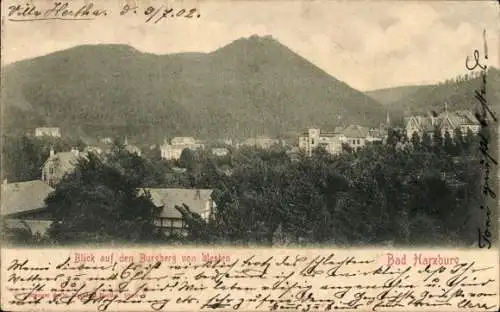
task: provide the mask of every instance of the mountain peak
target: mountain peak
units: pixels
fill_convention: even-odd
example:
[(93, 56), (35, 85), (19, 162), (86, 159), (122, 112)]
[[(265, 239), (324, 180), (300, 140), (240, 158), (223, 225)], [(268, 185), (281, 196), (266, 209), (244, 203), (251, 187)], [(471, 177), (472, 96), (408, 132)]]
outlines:
[(244, 37), (237, 39), (213, 52), (216, 54), (222, 51), (230, 51), (234, 54), (234, 51), (243, 50), (250, 51), (261, 50), (284, 49), (289, 50), (289, 49), (272, 36), (268, 35), (261, 36), (261, 35), (254, 34), (248, 37)]
[(97, 51), (100, 53), (110, 53), (133, 54), (142, 54), (142, 52), (131, 46), (126, 44), (87, 44), (83, 45), (80, 45), (64, 51), (78, 50), (82, 53), (89, 53)]

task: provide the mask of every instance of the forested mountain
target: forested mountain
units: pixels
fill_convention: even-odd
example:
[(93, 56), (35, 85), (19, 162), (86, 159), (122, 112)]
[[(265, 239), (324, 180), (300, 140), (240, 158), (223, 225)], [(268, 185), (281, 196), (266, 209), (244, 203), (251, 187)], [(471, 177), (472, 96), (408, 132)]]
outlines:
[[(482, 79), (477, 72), (475, 75), (464, 75), (435, 85), (423, 86), (416, 91), (402, 98), (398, 101), (393, 102), (388, 106), (393, 110), (404, 112), (405, 114), (426, 113), (434, 110), (438, 112), (444, 111), (445, 107), (443, 103), (447, 102), (448, 110), (473, 110), (479, 103), (475, 96), (475, 91), (481, 89)], [(500, 107), (500, 71), (494, 68), (490, 68), (487, 73), (486, 78), (487, 83), (486, 90), (486, 96), (488, 103), (495, 111), (499, 111)]]
[(314, 125), (331, 128), (342, 123), (358, 123), (366, 125), (377, 125), (385, 118), (385, 110), (381, 104), (333, 77), (270, 37), (254, 36), (237, 40), (211, 53), (185, 53), (160, 56), (141, 52), (125, 45), (94, 45), (80, 46), (48, 55), (15, 63), (3, 69), (3, 100), (7, 133), (25, 133), (39, 126), (61, 126), (65, 135), (84, 136), (125, 135), (152, 142), (176, 135), (190, 135), (208, 138), (235, 136), (276, 135)]
[(420, 89), (428, 86), (411, 85), (409, 86), (401, 86), (368, 91), (365, 91), (365, 95), (366, 94), (375, 100), (384, 105), (389, 105), (402, 99), (414, 93)]

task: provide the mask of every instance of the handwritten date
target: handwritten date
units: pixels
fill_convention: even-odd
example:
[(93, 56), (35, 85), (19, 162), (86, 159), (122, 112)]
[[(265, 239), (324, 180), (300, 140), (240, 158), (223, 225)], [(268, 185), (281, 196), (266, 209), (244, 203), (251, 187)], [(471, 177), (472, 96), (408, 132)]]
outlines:
[(126, 5), (122, 9), (120, 13), (121, 16), (132, 14), (143, 14), (146, 18), (145, 23), (157, 23), (164, 19), (173, 18), (183, 18), (190, 19), (195, 18), (199, 18), (202, 16), (196, 8), (186, 9), (183, 8), (179, 9), (170, 8), (165, 6), (161, 6), (157, 7), (151, 6), (140, 12), (139, 7), (137, 7)]
[[(7, 20), (14, 22), (22, 22), (54, 20), (74, 21), (91, 20), (117, 14), (126, 17), (130, 16), (145, 17), (144, 23), (156, 24), (165, 19), (199, 19), (201, 16), (199, 9), (195, 8), (175, 8), (164, 5), (143, 7), (133, 6), (127, 4), (113, 11), (113, 8), (107, 7), (98, 7), (96, 3), (90, 2), (80, 6), (68, 1), (54, 2), (52, 6), (43, 7), (28, 3), (22, 5), (18, 4), (7, 7)], [(102, 6), (104, 4), (98, 3)]]

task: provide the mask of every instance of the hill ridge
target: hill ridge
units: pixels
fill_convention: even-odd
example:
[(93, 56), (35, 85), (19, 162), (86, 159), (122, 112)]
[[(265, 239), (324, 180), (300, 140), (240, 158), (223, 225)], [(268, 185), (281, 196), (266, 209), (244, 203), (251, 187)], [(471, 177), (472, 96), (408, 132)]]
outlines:
[(385, 110), (381, 104), (334, 77), (271, 37), (251, 37), (238, 39), (210, 53), (191, 52), (160, 55), (146, 53), (122, 44), (78, 46), (36, 58), (7, 65), (3, 70), (5, 84), (2, 95), (9, 118), (7, 125), (8, 132), (28, 132), (39, 126), (57, 123), (70, 135), (125, 135), (152, 142), (163, 141), (163, 137), (186, 133), (205, 138), (217, 138), (222, 136), (243, 137), (262, 135), (278, 136), (291, 131), (299, 131), (313, 123), (328, 127), (352, 123), (375, 126), (385, 119)]

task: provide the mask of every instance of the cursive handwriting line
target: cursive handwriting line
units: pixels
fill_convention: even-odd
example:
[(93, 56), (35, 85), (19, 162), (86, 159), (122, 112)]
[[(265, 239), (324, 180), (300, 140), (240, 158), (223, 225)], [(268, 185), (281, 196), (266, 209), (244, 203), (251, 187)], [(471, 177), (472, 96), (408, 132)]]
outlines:
[(94, 20), (94, 18), (72, 18), (54, 17), (49, 17), (45, 18), (41, 18), (21, 19), (13, 19), (9, 18), (8, 20), (14, 22), (22, 22), (41, 21), (53, 20), (66, 21), (85, 21)]

